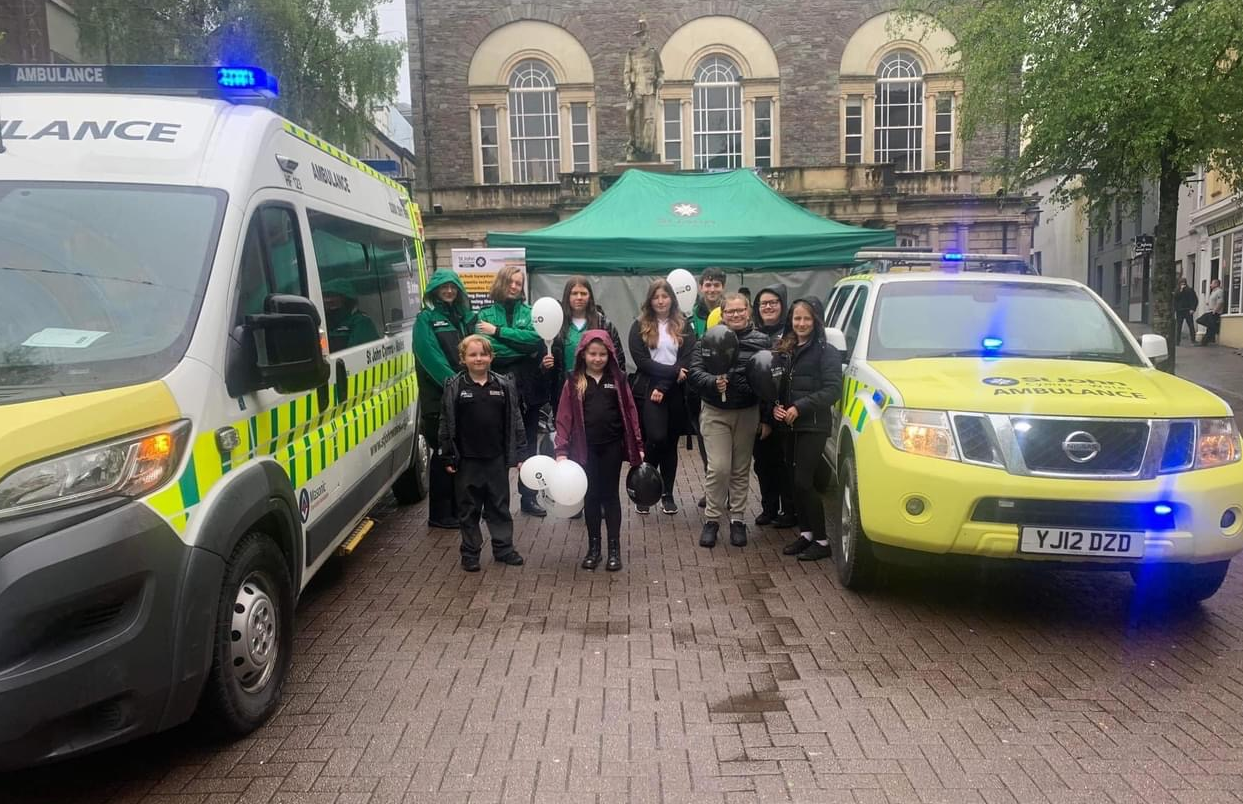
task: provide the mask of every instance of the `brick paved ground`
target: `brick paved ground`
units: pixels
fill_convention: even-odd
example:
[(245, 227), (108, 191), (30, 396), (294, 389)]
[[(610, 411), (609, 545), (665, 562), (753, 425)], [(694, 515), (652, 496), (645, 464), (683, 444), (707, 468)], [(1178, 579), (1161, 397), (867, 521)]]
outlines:
[(1210, 802), (1243, 800), (1243, 579), (1237, 569), (1217, 597), (1189, 614), (1145, 612), (1133, 604), (1129, 579), (1107, 575), (1013, 576), (891, 573), (883, 588), (862, 598), (839, 589), (827, 563), (803, 564), (779, 555), (789, 532), (763, 531), (745, 548), (698, 548), (693, 474), (679, 483), (686, 510), (674, 517), (626, 515), (625, 571), (615, 574), (581, 571), (582, 523), (520, 519), (518, 542), (528, 564), (517, 569), (486, 562), (480, 575), (458, 571), (456, 533), (424, 531), (425, 508), (384, 510), (382, 525), (334, 575), (318, 581), (303, 601), (293, 678), (283, 711), (254, 737), (233, 745), (211, 744), (191, 726), (94, 757), (0, 779), (0, 800), (172, 804), (406, 802), (1030, 802)]

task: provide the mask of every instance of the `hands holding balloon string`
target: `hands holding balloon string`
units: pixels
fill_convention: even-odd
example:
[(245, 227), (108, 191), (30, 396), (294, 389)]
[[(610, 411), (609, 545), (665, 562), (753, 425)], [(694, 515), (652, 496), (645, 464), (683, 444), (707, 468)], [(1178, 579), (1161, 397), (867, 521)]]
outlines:
[(792, 425), (799, 415), (799, 410), (794, 405), (786, 406), (778, 405), (774, 407), (773, 414), (774, 419)]

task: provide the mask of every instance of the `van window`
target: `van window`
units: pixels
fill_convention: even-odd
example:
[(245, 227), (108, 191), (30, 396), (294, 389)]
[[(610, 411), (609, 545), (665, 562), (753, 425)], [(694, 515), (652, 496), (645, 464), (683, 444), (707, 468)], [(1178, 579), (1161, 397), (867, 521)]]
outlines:
[(266, 296), (276, 293), (307, 296), (305, 263), (295, 213), (287, 207), (266, 206), (260, 208), (253, 216), (246, 235), (239, 272), (239, 298), (235, 323), (240, 326), (246, 315), (263, 313)]
[(324, 303), (330, 353), (378, 340), (388, 327), (408, 321), (417, 311), (418, 292), (411, 259), (412, 246), (409, 237), (319, 212), (307, 211)]
[(852, 355), (855, 343), (860, 330), (868, 297), (868, 286), (861, 285), (858, 292), (855, 296), (844, 331), (847, 347), (846, 356)]

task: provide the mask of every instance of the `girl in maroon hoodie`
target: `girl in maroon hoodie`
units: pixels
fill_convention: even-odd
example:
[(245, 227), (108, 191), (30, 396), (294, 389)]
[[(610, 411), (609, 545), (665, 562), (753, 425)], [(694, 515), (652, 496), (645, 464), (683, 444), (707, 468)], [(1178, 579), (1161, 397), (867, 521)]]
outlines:
[(601, 519), (607, 524), (608, 556), (605, 568), (609, 571), (621, 570), (620, 539), (621, 507), (619, 489), (622, 460), (636, 467), (642, 461), (641, 438), (636, 407), (624, 373), (616, 357), (617, 346), (606, 330), (597, 329), (583, 332), (576, 351), (573, 372), (563, 386), (556, 420), (555, 454), (558, 461), (572, 459), (585, 469), (588, 480), (584, 512), (588, 535), (588, 552), (580, 566), (593, 571), (601, 561)]

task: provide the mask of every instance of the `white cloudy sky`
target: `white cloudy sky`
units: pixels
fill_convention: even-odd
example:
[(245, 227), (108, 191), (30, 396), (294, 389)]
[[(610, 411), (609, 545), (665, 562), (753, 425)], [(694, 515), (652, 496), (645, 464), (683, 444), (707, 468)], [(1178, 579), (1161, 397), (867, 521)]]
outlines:
[[(408, 37), (406, 24), (405, 0), (386, 0), (378, 6), (379, 27), (381, 37), (385, 39), (406, 41)], [(398, 84), (398, 102), (410, 103), (410, 89), (408, 55), (403, 58)]]

